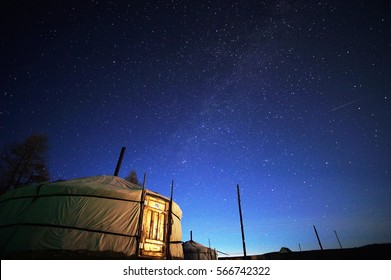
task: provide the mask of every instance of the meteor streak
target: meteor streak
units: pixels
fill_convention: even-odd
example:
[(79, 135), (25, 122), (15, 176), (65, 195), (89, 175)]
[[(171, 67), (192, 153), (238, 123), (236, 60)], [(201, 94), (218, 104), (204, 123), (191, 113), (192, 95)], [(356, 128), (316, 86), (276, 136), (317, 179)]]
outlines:
[(344, 104), (340, 106), (334, 108), (330, 110), (330, 112), (333, 111), (337, 110), (350, 105), (354, 103), (355, 103), (360, 100), (360, 98), (355, 100), (354, 100), (350, 102)]

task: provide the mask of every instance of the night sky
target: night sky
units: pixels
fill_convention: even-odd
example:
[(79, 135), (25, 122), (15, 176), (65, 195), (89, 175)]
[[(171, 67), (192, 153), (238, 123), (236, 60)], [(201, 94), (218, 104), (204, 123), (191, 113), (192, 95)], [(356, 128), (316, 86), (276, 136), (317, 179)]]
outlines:
[(339, 248), (334, 229), (338, 235), (344, 248), (391, 241), (391, 4), (386, 1), (172, 1), (1, 1), (0, 17), (0, 145), (23, 140), (33, 133), (45, 133), (49, 139), (48, 165), (52, 180), (67, 179), (96, 175), (112, 175), (122, 146), (127, 147), (120, 174), (123, 178), (134, 168), (140, 180), (147, 173), (147, 188), (168, 196), (172, 178), (175, 185), (174, 199), (183, 209), (183, 241), (188, 240), (191, 229), (195, 240), (229, 254), (241, 254), (242, 248), (236, 188), (240, 184), (245, 233), (248, 255), (277, 251), (283, 246), (298, 251), (320, 249), (312, 227), (316, 225), (324, 249)]

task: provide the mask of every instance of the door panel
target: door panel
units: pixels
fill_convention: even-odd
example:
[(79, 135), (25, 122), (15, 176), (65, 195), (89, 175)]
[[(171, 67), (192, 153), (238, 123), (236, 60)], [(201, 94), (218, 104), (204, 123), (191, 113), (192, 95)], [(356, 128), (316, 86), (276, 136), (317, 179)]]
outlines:
[(168, 203), (161, 199), (147, 195), (145, 199), (145, 204), (143, 216), (142, 232), (141, 236), (140, 249), (140, 257), (154, 257), (161, 258), (165, 256), (165, 238), (166, 230), (167, 216), (165, 212), (168, 207)]

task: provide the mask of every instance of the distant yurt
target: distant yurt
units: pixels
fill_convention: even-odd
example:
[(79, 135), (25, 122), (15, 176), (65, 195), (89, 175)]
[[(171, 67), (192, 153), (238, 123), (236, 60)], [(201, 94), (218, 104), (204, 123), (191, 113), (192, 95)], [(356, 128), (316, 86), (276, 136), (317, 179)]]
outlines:
[(182, 212), (179, 206), (166, 197), (154, 192), (142, 188), (116, 176), (95, 176), (71, 180), (51, 182), (40, 184), (33, 184), (15, 189), (0, 196), (0, 255), (1, 259), (14, 258), (46, 258), (86, 258), (183, 259), (182, 236), (181, 222)]
[(183, 247), (184, 257), (187, 260), (217, 260), (217, 253), (215, 249), (212, 249), (196, 242), (192, 240), (190, 240), (183, 243)]

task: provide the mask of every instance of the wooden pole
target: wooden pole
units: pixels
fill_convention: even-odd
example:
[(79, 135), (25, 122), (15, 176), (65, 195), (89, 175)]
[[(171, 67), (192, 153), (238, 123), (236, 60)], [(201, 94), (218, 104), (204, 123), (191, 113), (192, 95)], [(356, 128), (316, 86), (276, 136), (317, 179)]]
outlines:
[(174, 182), (172, 179), (171, 192), (169, 206), (168, 216), (167, 223), (167, 232), (166, 245), (166, 259), (171, 259), (170, 244), (172, 229), (172, 210), (173, 196), (174, 186)]
[(300, 243), (298, 243), (300, 251), (301, 252), (302, 251)]
[(126, 148), (127, 147), (122, 147), (119, 158), (117, 162), (117, 164), (114, 174), (114, 176), (118, 176), (119, 172), (122, 162), (123, 158)]
[(316, 236), (318, 240), (319, 245), (321, 249), (322, 251), (323, 249), (323, 248), (318, 234), (315, 226), (313, 226)]
[(208, 240), (209, 247), (208, 250), (209, 259), (212, 259), (212, 251), (209, 237)]
[(143, 182), (142, 187), (143, 191), (145, 189), (146, 181), (146, 175), (148, 174), (144, 173)]
[(141, 194), (140, 199), (140, 209), (138, 225), (137, 242), (138, 240), (137, 244), (136, 255), (139, 256), (140, 247), (140, 243), (142, 238), (142, 234), (143, 218), (145, 203), (145, 193), (146, 177), (146, 173), (144, 173), (144, 177), (143, 181)]
[(338, 241), (340, 248), (340, 249), (344, 249), (343, 248), (341, 244), (340, 240), (337, 234), (336, 230), (334, 230), (334, 232)]
[(190, 230), (190, 238), (191, 242), (193, 239), (192, 234), (192, 230)]
[(242, 240), (243, 249), (244, 259), (247, 259), (246, 249), (245, 238), (243, 222), (242, 212), (241, 205), (240, 192), (239, 188), (239, 184), (237, 184), (237, 188), (238, 202), (239, 211), (240, 219), (241, 228)]

